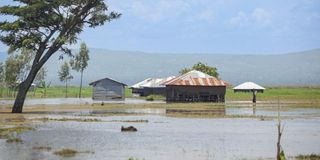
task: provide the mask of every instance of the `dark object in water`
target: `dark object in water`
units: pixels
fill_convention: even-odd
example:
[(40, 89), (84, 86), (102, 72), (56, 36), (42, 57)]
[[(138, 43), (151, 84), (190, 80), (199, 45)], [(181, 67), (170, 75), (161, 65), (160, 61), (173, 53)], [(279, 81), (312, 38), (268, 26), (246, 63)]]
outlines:
[(132, 126), (127, 127), (123, 127), (123, 125), (121, 128), (121, 132), (135, 132), (138, 130), (136, 128)]

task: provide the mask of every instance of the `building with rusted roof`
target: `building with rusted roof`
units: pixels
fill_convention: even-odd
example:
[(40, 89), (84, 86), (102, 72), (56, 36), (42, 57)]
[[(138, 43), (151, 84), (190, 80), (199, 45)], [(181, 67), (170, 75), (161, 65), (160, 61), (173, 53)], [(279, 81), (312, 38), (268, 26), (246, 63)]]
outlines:
[(229, 84), (221, 80), (199, 71), (194, 70), (165, 82), (164, 84), (166, 87), (166, 100), (170, 102), (180, 101), (201, 102), (224, 102), (225, 100), (226, 86)]

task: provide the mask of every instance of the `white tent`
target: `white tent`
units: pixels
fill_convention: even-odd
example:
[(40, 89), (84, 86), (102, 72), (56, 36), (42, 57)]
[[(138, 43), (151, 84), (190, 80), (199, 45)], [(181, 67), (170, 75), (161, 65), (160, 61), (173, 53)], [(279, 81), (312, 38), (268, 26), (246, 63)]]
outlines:
[(265, 88), (255, 83), (251, 82), (246, 82), (244, 83), (243, 83), (233, 88), (234, 92), (252, 92), (253, 94), (253, 103), (256, 103), (256, 93), (259, 92), (263, 93), (265, 89)]

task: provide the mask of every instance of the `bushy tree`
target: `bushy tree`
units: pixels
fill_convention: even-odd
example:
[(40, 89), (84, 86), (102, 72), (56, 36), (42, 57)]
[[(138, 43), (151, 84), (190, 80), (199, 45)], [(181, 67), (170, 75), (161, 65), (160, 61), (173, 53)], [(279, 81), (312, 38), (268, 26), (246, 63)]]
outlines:
[(209, 75), (214, 77), (219, 78), (219, 75), (217, 71), (217, 68), (209, 66), (209, 65), (201, 63), (202, 62), (199, 62), (195, 64), (191, 67), (193, 68), (184, 68), (178, 72), (181, 74), (184, 74), (192, 70), (195, 70), (203, 72)]
[(19, 86), (19, 90), (13, 106), (12, 112), (17, 113), (21, 113), (23, 108), (24, 101), (28, 90), (41, 67), (47, 62), (49, 58), (59, 50), (66, 54), (71, 54), (71, 50), (66, 47), (71, 44), (76, 44), (78, 35), (82, 32), (85, 26), (92, 27), (96, 27), (102, 25), (106, 22), (120, 17), (120, 13), (112, 12), (107, 13), (108, 8), (104, 1), (105, 0), (15, 0), (18, 4), (15, 6), (9, 5), (0, 7), (0, 15), (12, 16), (9, 21), (4, 18), (0, 19), (0, 32), (1, 30), (0, 40), (5, 44), (9, 46), (9, 52), (13, 52), (24, 48), (33, 51), (34, 55), (32, 59), (30, 71), (24, 81)]
[(34, 81), (37, 86), (40, 86), (45, 80), (45, 76), (46, 78), (47, 72), (46, 67), (42, 67), (38, 72), (36, 76)]
[(29, 71), (31, 66), (30, 64), (32, 57), (33, 53), (25, 49), (21, 49), (21, 54), (15, 53), (11, 53), (10, 55), (5, 62), (5, 80), (6, 86), (8, 86), (10, 90), (14, 90), (15, 91), (20, 84), (20, 82), (24, 81)]
[(0, 97), (4, 96), (3, 95), (3, 89), (5, 86), (5, 70), (3, 62), (0, 62)]
[(89, 56), (89, 51), (85, 43), (81, 43), (80, 48), (80, 52), (76, 55), (75, 56), (70, 62), (71, 65), (73, 70), (77, 70), (76, 71), (81, 73), (80, 85), (79, 94), (79, 98), (81, 98), (82, 83), (83, 77), (83, 72), (86, 68), (88, 66)]
[(73, 77), (70, 72), (70, 68), (68, 63), (65, 61), (63, 65), (61, 67), (59, 73), (58, 71), (59, 78), (61, 82), (65, 82), (65, 96), (67, 99), (68, 95), (68, 80), (73, 79)]

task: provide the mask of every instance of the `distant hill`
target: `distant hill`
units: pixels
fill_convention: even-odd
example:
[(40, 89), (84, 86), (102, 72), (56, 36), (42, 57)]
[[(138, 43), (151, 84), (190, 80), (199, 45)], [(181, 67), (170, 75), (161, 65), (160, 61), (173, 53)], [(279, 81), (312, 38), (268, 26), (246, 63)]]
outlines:
[[(90, 49), (90, 58), (89, 65), (84, 74), (84, 85), (92, 81), (106, 77), (121, 81), (129, 85), (133, 84), (149, 77), (161, 77), (177, 75), (180, 69), (185, 67), (189, 67), (198, 62), (202, 62), (217, 67), (222, 79), (234, 85), (247, 81), (251, 81), (256, 82), (262, 85), (272, 86), (285, 85), (320, 85), (320, 49), (317, 49), (308, 51), (275, 55), (242, 55), (220, 54), (163, 54), (126, 51), (117, 51), (102, 49)], [(47, 64), (48, 72), (47, 80), (55, 84), (60, 84), (57, 74), (59, 68), (63, 61), (58, 59), (59, 55), (54, 55)], [(79, 73), (74, 73), (75, 79), (72, 80), (72, 84), (79, 84)], [(0, 55), (0, 60), (3, 58)]]

